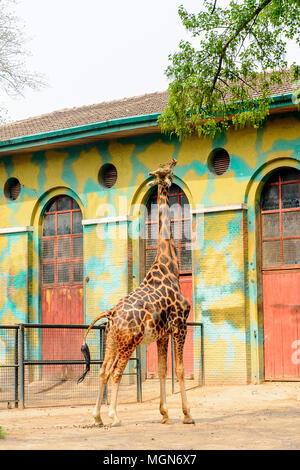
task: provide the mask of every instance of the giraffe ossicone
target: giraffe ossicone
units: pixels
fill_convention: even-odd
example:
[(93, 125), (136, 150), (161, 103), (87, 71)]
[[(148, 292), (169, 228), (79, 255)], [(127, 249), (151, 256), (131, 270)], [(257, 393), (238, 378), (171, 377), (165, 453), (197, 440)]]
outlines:
[(159, 165), (158, 169), (149, 173), (154, 178), (148, 185), (153, 186), (158, 184), (159, 230), (157, 255), (151, 267), (140, 285), (133, 291), (121, 299), (116, 305), (93, 320), (84, 336), (84, 341), (81, 349), (85, 359), (86, 367), (78, 382), (83, 381), (90, 368), (90, 356), (89, 349), (86, 343), (86, 338), (93, 325), (102, 318), (108, 318), (105, 333), (105, 358), (100, 370), (100, 381), (97, 399), (93, 414), (95, 425), (103, 425), (100, 412), (104, 390), (109, 378), (111, 378), (111, 400), (109, 408), (109, 416), (112, 420), (112, 426), (121, 425), (116, 411), (119, 386), (123, 372), (134, 350), (141, 344), (157, 343), (158, 357), (158, 372), (160, 383), (160, 412), (162, 416), (161, 423), (170, 422), (166, 402), (166, 384), (168, 344), (170, 333), (173, 337), (175, 357), (175, 368), (180, 388), (184, 423), (189, 424), (194, 423), (191, 416), (187, 400), (184, 381), (183, 350), (187, 329), (186, 324), (190, 309), (190, 304), (181, 293), (179, 279), (179, 265), (171, 230), (170, 210), (168, 190), (172, 183), (174, 176), (174, 167), (178, 162), (173, 158), (168, 161)]

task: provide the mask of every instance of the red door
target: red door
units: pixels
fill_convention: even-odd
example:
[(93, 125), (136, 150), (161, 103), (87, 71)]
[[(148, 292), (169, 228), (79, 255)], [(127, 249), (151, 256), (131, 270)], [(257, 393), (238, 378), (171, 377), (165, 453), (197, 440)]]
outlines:
[[(187, 328), (187, 334), (184, 347), (184, 369), (186, 378), (194, 378), (194, 354), (193, 331), (193, 327), (189, 326)], [(181, 291), (184, 297), (190, 302), (191, 308), (187, 322), (193, 322), (193, 295), (192, 280), (192, 276), (181, 276), (180, 281)]]
[[(67, 196), (61, 196), (50, 202), (46, 208), (44, 215), (41, 254), (42, 290), (41, 294), (42, 300), (42, 324), (83, 324), (83, 260), (82, 217), (80, 209), (75, 200)], [(42, 336), (42, 349), (43, 359), (67, 360), (80, 358), (80, 347), (82, 339), (82, 331), (74, 329), (56, 329), (44, 328)], [(46, 366), (43, 371), (49, 375), (70, 375), (72, 371), (72, 366)]]
[(261, 209), (262, 243), (262, 272), (263, 294), (264, 336), (265, 380), (300, 380), (300, 229), (300, 171), (292, 169), (280, 169), (267, 182), (262, 194)]
[[(192, 280), (191, 235), (190, 210), (188, 200), (185, 194), (181, 188), (173, 183), (169, 191), (169, 198), (171, 213), (171, 227), (180, 267), (180, 284), (182, 293), (191, 304), (191, 310), (189, 315), (188, 322), (193, 322), (193, 299)], [(146, 228), (145, 235), (146, 241), (145, 258), (146, 271), (149, 270), (155, 258), (157, 251), (158, 219), (157, 200), (157, 188), (149, 198), (147, 205), (147, 215), (145, 223)], [(186, 377), (192, 377), (194, 373), (193, 334), (193, 328), (189, 326), (184, 349), (184, 364)], [(158, 372), (157, 355), (157, 347), (154, 342), (147, 347), (147, 377), (157, 377)], [(171, 348), (169, 343), (169, 347), (167, 364), (168, 376), (171, 377)]]
[(300, 379), (300, 275), (300, 271), (291, 271), (273, 272), (265, 273), (263, 277), (264, 307), (264, 323), (265, 333), (264, 337), (265, 351), (265, 379)]

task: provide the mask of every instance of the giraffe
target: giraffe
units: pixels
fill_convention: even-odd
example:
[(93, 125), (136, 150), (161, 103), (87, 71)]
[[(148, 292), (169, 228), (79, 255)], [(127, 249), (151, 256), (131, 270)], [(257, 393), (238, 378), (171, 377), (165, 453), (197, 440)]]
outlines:
[(158, 233), (158, 246), (156, 258), (141, 284), (133, 291), (122, 299), (112, 308), (95, 318), (86, 331), (81, 349), (85, 359), (86, 369), (77, 382), (83, 381), (90, 368), (90, 352), (85, 340), (93, 325), (102, 318), (108, 318), (105, 335), (106, 341), (104, 360), (100, 370), (100, 384), (97, 398), (93, 414), (95, 425), (103, 426), (100, 411), (104, 390), (109, 378), (111, 378), (111, 398), (108, 415), (112, 420), (111, 426), (117, 426), (121, 424), (116, 411), (119, 384), (124, 370), (130, 357), (138, 345), (147, 344), (156, 341), (158, 354), (158, 372), (160, 384), (160, 405), (161, 423), (170, 423), (166, 401), (166, 388), (167, 356), (169, 336), (173, 335), (175, 358), (175, 368), (180, 388), (183, 414), (183, 424), (194, 424), (187, 400), (184, 381), (183, 350), (187, 329), (186, 323), (190, 308), (190, 304), (181, 293), (179, 281), (179, 266), (173, 238), (171, 233), (170, 212), (168, 191), (174, 176), (174, 166), (178, 163), (174, 158), (167, 162), (159, 165), (158, 170), (148, 173), (155, 178), (147, 184), (151, 186), (158, 185), (159, 228)]

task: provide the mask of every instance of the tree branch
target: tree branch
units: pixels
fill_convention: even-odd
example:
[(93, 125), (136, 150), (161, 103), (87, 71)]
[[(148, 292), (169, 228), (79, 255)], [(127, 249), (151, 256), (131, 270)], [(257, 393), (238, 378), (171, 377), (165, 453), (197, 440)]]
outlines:
[(215, 10), (217, 2), (217, 0), (215, 0), (214, 3), (212, 10), (210, 14), (213, 14)]
[(223, 47), (222, 50), (219, 60), (218, 67), (214, 77), (211, 89), (212, 93), (214, 89), (219, 75), (221, 71), (223, 60), (225, 56), (226, 51), (230, 44), (239, 34), (248, 24), (250, 22), (257, 17), (265, 7), (273, 1), (271, 0), (265, 0), (260, 6), (256, 8), (254, 12), (239, 26), (237, 30), (227, 41)]

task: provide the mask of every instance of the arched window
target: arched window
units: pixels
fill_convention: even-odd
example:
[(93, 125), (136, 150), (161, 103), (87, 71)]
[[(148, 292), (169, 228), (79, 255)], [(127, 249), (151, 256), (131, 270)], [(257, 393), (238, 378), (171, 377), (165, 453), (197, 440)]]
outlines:
[(283, 168), (274, 172), (266, 183), (261, 196), (261, 215), (262, 237), (263, 268), (275, 268), (300, 264), (300, 171), (290, 168)]
[[(180, 270), (180, 274), (191, 274), (192, 268), (191, 245), (191, 226), (189, 202), (183, 190), (177, 184), (172, 184), (169, 191), (169, 197), (171, 216), (171, 228), (179, 261)], [(158, 238), (158, 217), (157, 194), (157, 187), (149, 198), (146, 206), (145, 229), (145, 263), (146, 273), (150, 268), (157, 254)]]
[(50, 202), (45, 209), (42, 238), (42, 285), (82, 284), (83, 279), (83, 261), (82, 216), (81, 211), (76, 201), (68, 196), (61, 196)]

